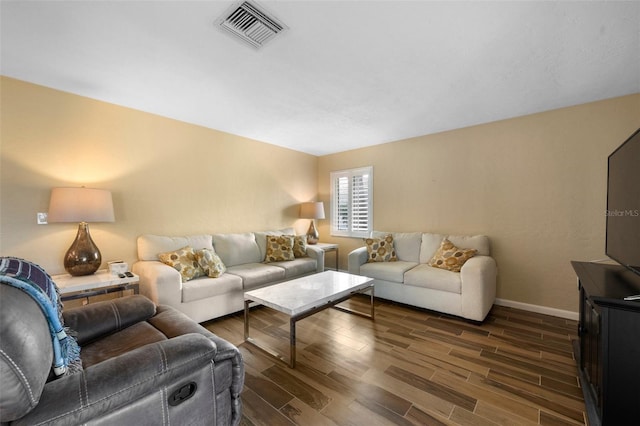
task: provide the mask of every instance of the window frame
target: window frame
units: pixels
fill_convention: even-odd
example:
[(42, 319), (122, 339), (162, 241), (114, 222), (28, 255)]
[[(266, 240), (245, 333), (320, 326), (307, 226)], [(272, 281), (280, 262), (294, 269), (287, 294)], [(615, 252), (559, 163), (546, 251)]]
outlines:
[[(362, 167), (330, 172), (330, 235), (335, 236), (343, 237), (364, 238), (369, 237), (373, 229), (373, 166)], [(364, 176), (368, 176), (367, 183), (366, 229), (354, 229), (354, 177)], [(343, 178), (347, 178), (347, 229), (340, 229), (337, 222), (339, 215), (338, 210), (338, 198), (341, 194), (337, 192), (337, 180)]]

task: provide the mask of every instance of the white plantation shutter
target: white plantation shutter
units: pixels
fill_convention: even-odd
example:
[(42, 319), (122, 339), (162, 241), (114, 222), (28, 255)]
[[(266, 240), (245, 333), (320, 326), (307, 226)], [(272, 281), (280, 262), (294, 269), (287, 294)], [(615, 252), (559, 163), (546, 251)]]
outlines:
[(368, 237), (372, 229), (372, 212), (373, 208), (372, 197), (373, 192), (372, 183), (372, 167), (361, 168), (336, 172), (331, 172), (331, 234), (339, 236)]
[(335, 196), (333, 199), (333, 205), (335, 205), (334, 214), (332, 214), (332, 218), (335, 224), (336, 228), (339, 232), (348, 232), (349, 228), (348, 224), (349, 222), (349, 180), (348, 176), (339, 176), (334, 180), (335, 190)]

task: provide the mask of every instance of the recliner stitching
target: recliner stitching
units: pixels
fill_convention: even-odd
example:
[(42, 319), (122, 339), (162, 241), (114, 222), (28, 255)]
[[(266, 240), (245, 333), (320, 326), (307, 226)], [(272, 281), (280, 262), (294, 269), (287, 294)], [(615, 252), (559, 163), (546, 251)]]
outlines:
[(19, 375), (23, 384), (28, 391), (30, 398), (32, 403), (36, 404), (36, 399), (33, 393), (33, 391), (28, 380), (22, 370), (6, 352), (2, 349), (0, 349), (0, 354), (3, 355), (6, 360), (13, 366), (15, 370)]
[(80, 381), (78, 384), (78, 397), (80, 404), (81, 409), (83, 406), (82, 386), (82, 384)]
[(167, 421), (166, 416), (168, 409), (168, 407), (166, 407), (167, 403), (167, 390), (165, 385), (161, 390), (160, 396), (161, 400), (161, 408), (163, 421), (162, 422), (163, 425), (167, 425)]
[(160, 346), (156, 348), (159, 349), (160, 354), (162, 362), (162, 371), (165, 372), (168, 370), (168, 361), (166, 353), (163, 347), (161, 346)]
[(116, 328), (118, 331), (121, 330), (122, 321), (121, 320), (119, 310), (118, 310), (116, 305), (114, 302), (110, 302), (110, 305), (114, 313), (115, 318), (116, 322)]
[(82, 375), (82, 376), (85, 392), (84, 391), (86, 404), (88, 407), (89, 403), (88, 386), (87, 382), (86, 375), (83, 370)]
[(214, 362), (213, 360), (209, 363), (210, 365), (211, 379), (213, 394), (213, 414), (216, 419), (217, 417), (217, 398), (215, 382), (215, 373)]

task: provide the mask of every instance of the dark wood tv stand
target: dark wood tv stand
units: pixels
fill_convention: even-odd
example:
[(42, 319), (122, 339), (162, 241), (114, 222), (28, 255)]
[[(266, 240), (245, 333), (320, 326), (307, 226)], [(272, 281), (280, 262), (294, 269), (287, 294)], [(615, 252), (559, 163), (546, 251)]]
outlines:
[(624, 297), (640, 294), (640, 276), (619, 265), (572, 261), (572, 265), (578, 277), (579, 289), (579, 342), (576, 346), (579, 375), (590, 425), (637, 425), (640, 421), (640, 301), (625, 301)]

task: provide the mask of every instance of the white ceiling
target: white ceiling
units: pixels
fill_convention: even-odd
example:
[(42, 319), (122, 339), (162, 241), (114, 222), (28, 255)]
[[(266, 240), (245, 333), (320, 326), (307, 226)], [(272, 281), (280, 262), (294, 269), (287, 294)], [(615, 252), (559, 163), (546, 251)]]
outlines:
[(478, 124), (618, 96), (640, 92), (640, 1), (619, 2), (289, 1), (257, 1), (290, 28), (258, 52), (215, 27), (214, 23), (234, 2), (226, 1), (2, 1), (0, 5), (1, 45), (0, 70), (3, 75), (313, 154), (320, 155)]

